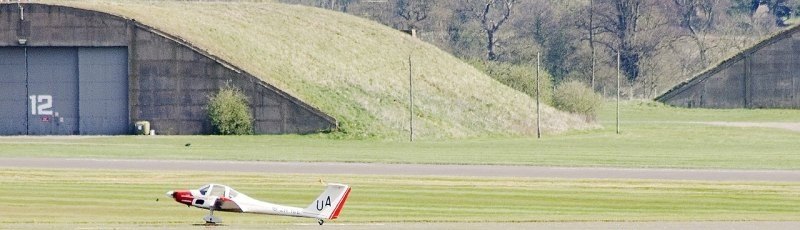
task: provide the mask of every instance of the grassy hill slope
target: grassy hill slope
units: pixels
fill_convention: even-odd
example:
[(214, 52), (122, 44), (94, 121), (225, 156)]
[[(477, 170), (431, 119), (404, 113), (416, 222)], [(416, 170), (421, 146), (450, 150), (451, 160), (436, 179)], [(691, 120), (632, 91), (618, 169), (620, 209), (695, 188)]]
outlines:
[[(175, 1), (37, 1), (106, 12), (136, 20), (182, 38), (214, 55), (218, 56), (251, 73), (336, 118), (340, 123), (341, 130), (349, 137), (403, 137), (408, 131), (409, 124), (408, 97), (408, 57), (412, 55), (414, 100), (414, 131), (416, 136), (432, 138), (521, 135), (535, 134), (535, 101), (523, 94), (499, 83), (449, 54), (400, 32), (371, 21), (340, 13), (315, 8), (268, 2), (197, 2)], [(592, 127), (579, 118), (545, 106), (542, 113), (543, 132), (553, 133)]]

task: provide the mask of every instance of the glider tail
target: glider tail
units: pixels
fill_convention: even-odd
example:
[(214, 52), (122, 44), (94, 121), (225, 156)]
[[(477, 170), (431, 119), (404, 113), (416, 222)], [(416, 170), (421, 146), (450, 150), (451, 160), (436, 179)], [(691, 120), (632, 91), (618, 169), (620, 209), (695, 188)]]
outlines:
[(350, 186), (342, 184), (329, 183), (323, 192), (319, 195), (317, 199), (308, 206), (304, 211), (304, 213), (319, 219), (337, 219), (341, 211), (342, 210), (350, 192)]

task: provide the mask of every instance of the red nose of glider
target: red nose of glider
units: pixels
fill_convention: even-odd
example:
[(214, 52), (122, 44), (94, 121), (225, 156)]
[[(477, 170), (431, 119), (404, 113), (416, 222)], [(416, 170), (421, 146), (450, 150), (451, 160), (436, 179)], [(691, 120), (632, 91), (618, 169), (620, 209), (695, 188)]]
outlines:
[(166, 195), (173, 198), (177, 202), (188, 205), (191, 205), (194, 198), (189, 190), (176, 190), (174, 191), (170, 191), (166, 193)]

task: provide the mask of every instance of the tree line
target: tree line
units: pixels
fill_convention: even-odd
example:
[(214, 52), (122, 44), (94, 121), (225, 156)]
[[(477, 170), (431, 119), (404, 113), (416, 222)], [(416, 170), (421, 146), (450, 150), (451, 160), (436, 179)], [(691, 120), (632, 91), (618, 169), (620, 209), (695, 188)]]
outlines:
[(281, 0), (286, 3), (307, 5), (339, 11), (370, 19), (398, 29), (415, 29), (420, 38), (460, 57), (471, 61), (498, 62), (527, 66), (535, 62), (537, 53), (541, 53), (543, 66), (556, 85), (569, 79), (582, 81), (598, 92), (609, 94), (616, 86), (615, 79), (618, 53), (621, 69), (627, 84), (626, 96), (653, 97), (726, 57), (747, 47), (762, 38), (796, 22), (800, 14), (800, 0), (579, 0), (561, 1), (539, 0), (454, 0), (448, 1), (426, 0)]

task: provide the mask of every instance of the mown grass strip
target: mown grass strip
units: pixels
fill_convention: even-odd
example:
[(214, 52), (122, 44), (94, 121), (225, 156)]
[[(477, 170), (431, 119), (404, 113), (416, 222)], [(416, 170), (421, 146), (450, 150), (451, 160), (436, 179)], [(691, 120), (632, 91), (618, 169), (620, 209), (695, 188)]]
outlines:
[[(567, 180), (492, 178), (405, 177), (330, 175), (284, 175), (239, 173), (159, 172), (71, 170), (1, 169), (0, 182), (6, 188), (0, 200), (7, 208), (0, 210), (2, 224), (60, 225), (79, 224), (102, 225), (141, 225), (152, 224), (185, 225), (199, 222), (205, 211), (194, 208), (186, 208), (163, 196), (167, 190), (196, 187), (211, 182), (228, 184), (253, 197), (277, 203), (305, 207), (323, 188), (317, 181), (322, 178), (327, 181), (348, 183), (353, 186), (353, 193), (339, 222), (350, 223), (385, 222), (522, 222), (545, 221), (657, 221), (690, 220), (694, 221), (717, 220), (732, 221), (747, 220), (800, 221), (800, 183), (740, 183), (628, 180)], [(305, 223), (303, 219), (221, 213), (227, 224)]]

